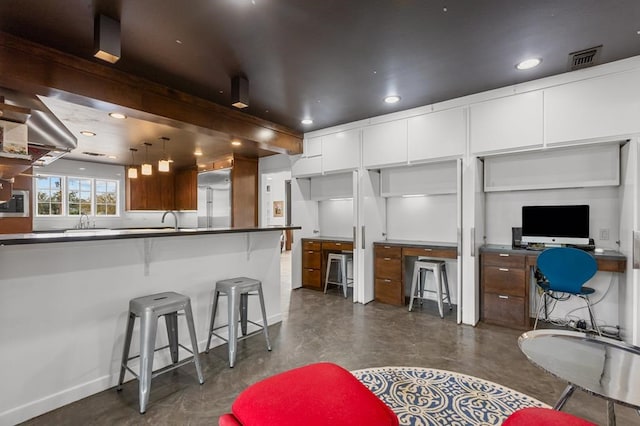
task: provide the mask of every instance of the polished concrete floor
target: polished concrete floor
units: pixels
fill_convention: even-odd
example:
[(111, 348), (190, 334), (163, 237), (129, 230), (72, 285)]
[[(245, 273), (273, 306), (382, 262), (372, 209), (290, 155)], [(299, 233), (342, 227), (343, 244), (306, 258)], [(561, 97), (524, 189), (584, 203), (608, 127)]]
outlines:
[[(257, 335), (239, 343), (239, 350), (236, 367), (228, 368), (226, 346), (217, 347), (201, 357), (206, 381), (204, 385), (198, 384), (192, 364), (153, 379), (149, 406), (145, 415), (138, 414), (137, 381), (125, 383), (122, 393), (110, 389), (26, 422), (30, 425), (215, 425), (219, 415), (228, 411), (237, 394), (252, 383), (275, 373), (314, 362), (327, 361), (339, 364), (350, 370), (387, 366), (416, 366), (449, 370), (471, 375), (502, 384), (552, 405), (564, 389), (565, 384), (529, 363), (516, 346), (520, 331), (483, 324), (474, 327), (456, 324), (453, 313), (443, 320), (438, 317), (436, 306), (428, 303), (410, 314), (407, 309), (372, 302), (366, 305), (354, 304), (342, 297), (339, 291), (330, 291), (327, 295), (313, 290), (301, 289), (283, 292), (283, 322), (269, 327), (273, 350), (267, 353), (262, 335)], [(577, 390), (564, 409), (599, 424), (606, 424), (606, 402)], [(616, 406), (618, 425), (640, 425), (640, 418), (633, 409)], [(282, 278), (286, 288), (288, 277), (286, 267)]]

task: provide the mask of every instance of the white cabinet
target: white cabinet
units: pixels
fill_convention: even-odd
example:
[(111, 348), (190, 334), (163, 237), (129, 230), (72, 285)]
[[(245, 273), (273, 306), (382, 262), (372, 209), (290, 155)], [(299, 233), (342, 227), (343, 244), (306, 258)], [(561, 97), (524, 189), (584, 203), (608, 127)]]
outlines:
[(454, 160), (407, 167), (398, 167), (381, 170), (381, 195), (384, 197), (390, 197), (418, 195), (456, 194), (458, 182), (457, 162)]
[(360, 162), (360, 129), (354, 129), (346, 131), (340, 132), (322, 136), (322, 157), (323, 173), (329, 173), (344, 171), (355, 170), (359, 168)]
[(543, 91), (535, 91), (492, 100), (470, 105), (470, 146), (472, 154), (476, 154), (514, 150), (527, 148), (542, 147), (543, 143)]
[(628, 72), (609, 75), (550, 88), (545, 90), (544, 101), (545, 137), (547, 144), (555, 144), (564, 142), (621, 136), (626, 136), (640, 131), (640, 69)]
[(302, 157), (307, 158), (319, 156), (322, 154), (322, 137), (314, 137), (312, 138), (308, 138), (303, 141), (303, 150)]
[(365, 168), (374, 168), (407, 163), (407, 119), (373, 125), (363, 129), (363, 164)]
[(450, 158), (458, 157), (464, 155), (466, 144), (466, 108), (456, 108), (448, 110), (425, 114), (408, 119), (408, 162), (417, 162), (435, 159)]
[(322, 157), (318, 156), (307, 158), (300, 155), (292, 158), (291, 171), (292, 177), (306, 177), (320, 175), (322, 174)]

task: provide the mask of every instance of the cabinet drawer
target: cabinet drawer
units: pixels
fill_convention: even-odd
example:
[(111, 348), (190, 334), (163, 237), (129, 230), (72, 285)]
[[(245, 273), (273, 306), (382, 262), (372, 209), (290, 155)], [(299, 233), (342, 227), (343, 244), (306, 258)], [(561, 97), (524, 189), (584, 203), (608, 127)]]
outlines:
[(302, 253), (302, 268), (315, 268), (319, 269), (321, 266), (321, 252), (312, 250), (304, 250)]
[(493, 266), (485, 266), (483, 269), (483, 276), (482, 280), (483, 284), (483, 291), (490, 293), (523, 297), (525, 296), (525, 270)]
[(349, 251), (353, 251), (353, 243), (351, 242), (323, 242), (322, 245), (322, 249), (325, 250), (335, 250), (339, 251), (342, 250)]
[(401, 269), (402, 263), (400, 258), (386, 257), (381, 257), (377, 256), (375, 259), (375, 274), (376, 278), (385, 278), (397, 280), (400, 280), (402, 275)]
[(303, 286), (308, 287), (319, 289), (323, 288), (322, 287), (321, 282), (321, 273), (320, 269), (303, 268), (302, 273), (302, 282)]
[(375, 300), (382, 303), (390, 304), (400, 306), (404, 305), (404, 298), (402, 292), (402, 286), (400, 280), (382, 279), (375, 279)]
[(527, 327), (527, 317), (525, 307), (525, 299), (521, 297), (517, 297), (485, 293), (483, 297), (483, 320), (487, 322), (508, 326), (520, 328)]
[(404, 247), (403, 250), (403, 256), (422, 256), (438, 258), (448, 258), (455, 259), (457, 256), (457, 249), (453, 248), (449, 249), (445, 248), (436, 248), (410, 247)]
[(524, 268), (525, 264), (525, 256), (521, 255), (516, 255), (509, 253), (483, 253), (482, 257), (484, 265), (493, 265), (508, 268)]
[(378, 257), (396, 258), (400, 258), (402, 250), (401, 247), (395, 246), (385, 245), (383, 244), (379, 245), (375, 244), (375, 256)]
[(313, 250), (320, 251), (321, 249), (321, 243), (318, 241), (307, 241), (303, 240), (302, 243), (303, 250)]

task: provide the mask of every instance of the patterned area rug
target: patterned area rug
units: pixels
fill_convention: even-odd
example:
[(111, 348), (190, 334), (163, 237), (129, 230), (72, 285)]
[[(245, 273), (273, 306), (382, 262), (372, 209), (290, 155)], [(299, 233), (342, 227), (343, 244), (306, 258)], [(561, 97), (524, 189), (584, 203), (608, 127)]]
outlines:
[(409, 367), (384, 367), (352, 371), (357, 378), (385, 402), (398, 416), (401, 425), (500, 425), (512, 412), (525, 407), (549, 407), (548, 405), (526, 395), (495, 383), (474, 377), (443, 370)]

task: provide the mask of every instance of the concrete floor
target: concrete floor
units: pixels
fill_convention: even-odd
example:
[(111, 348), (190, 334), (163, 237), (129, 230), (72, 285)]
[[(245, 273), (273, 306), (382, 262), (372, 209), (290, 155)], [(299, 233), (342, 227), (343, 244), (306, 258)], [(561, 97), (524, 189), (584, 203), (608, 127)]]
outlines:
[[(306, 289), (288, 291), (286, 255), (284, 261), (283, 322), (269, 327), (273, 350), (267, 353), (262, 335), (257, 335), (241, 342), (235, 368), (228, 368), (226, 345), (215, 348), (208, 354), (201, 354), (206, 383), (198, 385), (193, 364), (153, 379), (149, 405), (145, 415), (138, 414), (137, 380), (126, 383), (121, 392), (110, 389), (31, 420), (26, 425), (215, 425), (219, 415), (228, 411), (237, 394), (249, 385), (272, 374), (314, 362), (327, 361), (337, 363), (350, 370), (387, 366), (415, 366), (450, 370), (496, 382), (552, 405), (565, 387), (564, 383), (529, 363), (516, 345), (520, 331), (483, 324), (474, 327), (456, 324), (454, 313), (443, 320), (439, 318), (435, 304), (427, 304), (410, 314), (406, 309), (373, 302), (366, 305), (355, 304), (343, 298), (337, 289), (326, 294)], [(599, 424), (606, 424), (606, 402), (577, 390), (564, 409)], [(640, 416), (632, 409), (616, 406), (618, 425), (640, 425)]]

